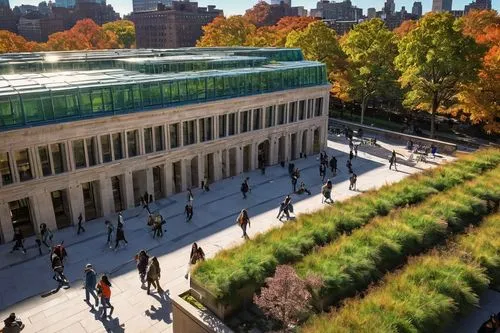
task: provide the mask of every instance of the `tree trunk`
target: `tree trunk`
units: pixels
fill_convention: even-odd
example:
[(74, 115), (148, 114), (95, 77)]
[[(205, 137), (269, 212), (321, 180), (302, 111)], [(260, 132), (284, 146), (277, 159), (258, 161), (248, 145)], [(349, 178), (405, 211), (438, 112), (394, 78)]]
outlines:
[(430, 137), (433, 139), (435, 136), (435, 115), (437, 111), (438, 107), (437, 94), (434, 94), (432, 105), (431, 114), (431, 132)]
[(367, 106), (368, 99), (367, 97), (363, 97), (361, 107), (361, 118), (360, 123), (363, 124), (364, 122), (364, 116)]

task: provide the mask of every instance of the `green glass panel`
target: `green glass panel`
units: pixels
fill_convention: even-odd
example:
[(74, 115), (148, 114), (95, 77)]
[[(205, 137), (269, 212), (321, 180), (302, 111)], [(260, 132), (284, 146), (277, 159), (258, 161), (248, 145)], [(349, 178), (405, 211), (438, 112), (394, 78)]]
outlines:
[(79, 99), (80, 109), (82, 114), (91, 114), (92, 112), (92, 104), (91, 100), (92, 100), (90, 91), (80, 91), (79, 94)]
[(215, 87), (214, 78), (212, 77), (208, 77), (207, 79), (206, 77), (207, 93), (207, 99), (213, 99), (215, 96)]
[(206, 98), (206, 80), (204, 79), (199, 79), (198, 82), (198, 99), (201, 100), (205, 100)]
[(68, 115), (73, 116), (78, 114), (79, 113), (79, 109), (78, 100), (76, 92), (72, 91), (71, 91), (66, 95), (67, 101), (67, 107)]
[(198, 85), (197, 83), (198, 79), (190, 79), (188, 80), (187, 81), (188, 99), (189, 100), (196, 100), (197, 98), (197, 92)]
[(44, 115), (44, 119), (46, 120), (50, 120), (54, 119), (54, 112), (52, 103), (52, 99), (49, 97), (42, 97), (41, 100), (43, 108)]
[(171, 104), (171, 85), (169, 82), (165, 82), (163, 83), (162, 83), (163, 101), (163, 105), (168, 105), (170, 102)]
[(179, 95), (179, 91), (178, 82), (172, 82), (171, 85), (171, 102), (174, 103), (178, 103), (180, 100)]
[(215, 77), (215, 96), (216, 98), (223, 97), (224, 95), (224, 81), (222, 77)]
[(182, 101), (186, 101), (188, 97), (187, 86), (187, 80), (183, 79), (178, 82), (179, 92), (179, 101), (184, 102)]
[(113, 111), (113, 101), (110, 88), (107, 88), (103, 89), (103, 98), (104, 110), (107, 111)]
[(68, 116), (67, 104), (66, 97), (65, 95), (53, 95), (54, 114), (56, 119), (59, 118), (63, 118)]
[(42, 121), (44, 120), (43, 113), (43, 107), (40, 98), (36, 97), (24, 97), (23, 100), (23, 109), (25, 114), (26, 120), (26, 122), (31, 122)]
[(12, 112), (11, 105), (10, 101), (8, 97), (2, 97), (4, 98), (0, 98), (0, 125), (3, 126), (15, 125), (18, 122), (14, 113)]
[(140, 87), (137, 85), (133, 85), (132, 87), (133, 105), (133, 109), (141, 109), (142, 107), (142, 99)]
[(102, 90), (100, 89), (93, 89), (91, 93), (92, 108), (92, 112), (96, 113), (105, 111), (104, 110), (104, 105), (103, 101)]

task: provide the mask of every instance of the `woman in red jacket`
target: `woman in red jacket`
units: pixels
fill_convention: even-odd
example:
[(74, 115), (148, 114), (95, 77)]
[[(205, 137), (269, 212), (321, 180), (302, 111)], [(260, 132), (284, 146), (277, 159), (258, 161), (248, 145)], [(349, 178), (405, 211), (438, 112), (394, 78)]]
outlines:
[(102, 308), (103, 312), (102, 316), (103, 318), (107, 317), (106, 312), (108, 306), (111, 310), (109, 314), (110, 318), (112, 314), (114, 309), (110, 302), (111, 292), (111, 288), (110, 290), (111, 284), (107, 276), (103, 275), (101, 279), (97, 285), (98, 295), (100, 295), (101, 299)]

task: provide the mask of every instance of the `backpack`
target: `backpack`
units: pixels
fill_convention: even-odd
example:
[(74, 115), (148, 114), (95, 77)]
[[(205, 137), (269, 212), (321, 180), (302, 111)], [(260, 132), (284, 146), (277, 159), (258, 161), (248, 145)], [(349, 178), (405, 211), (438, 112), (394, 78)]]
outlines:
[(248, 190), (248, 186), (245, 182), (241, 184), (241, 191), (243, 192), (247, 192)]

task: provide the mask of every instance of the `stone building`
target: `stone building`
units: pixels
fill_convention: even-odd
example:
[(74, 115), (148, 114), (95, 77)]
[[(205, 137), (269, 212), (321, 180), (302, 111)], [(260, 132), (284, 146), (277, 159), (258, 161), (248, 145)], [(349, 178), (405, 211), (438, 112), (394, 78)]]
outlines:
[(20, 228), (26, 236), (32, 235), (43, 222), (53, 229), (63, 228), (74, 224), (80, 212), (87, 221), (139, 205), (141, 196), (147, 191), (157, 200), (199, 185), (206, 176), (210, 182), (230, 177), (255, 169), (261, 164), (270, 165), (299, 158), (303, 154), (318, 152), (326, 145), (329, 93), (325, 66), (321, 63), (305, 61), (299, 49), (216, 48), (212, 49), (189, 48), (172, 50), (128, 50), (18, 54), (0, 55), (0, 194), (0, 240), (4, 242), (12, 239), (14, 228)]

